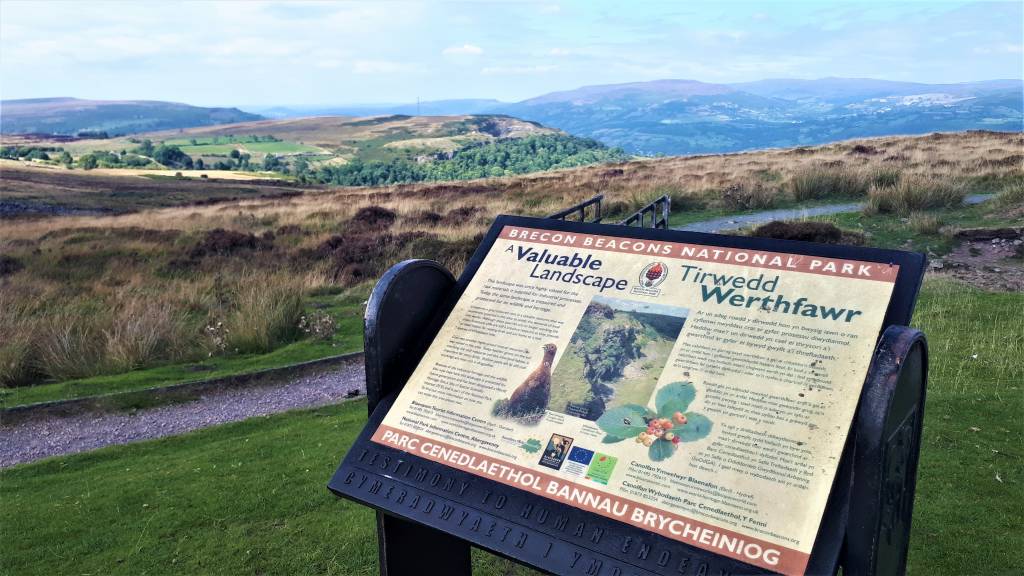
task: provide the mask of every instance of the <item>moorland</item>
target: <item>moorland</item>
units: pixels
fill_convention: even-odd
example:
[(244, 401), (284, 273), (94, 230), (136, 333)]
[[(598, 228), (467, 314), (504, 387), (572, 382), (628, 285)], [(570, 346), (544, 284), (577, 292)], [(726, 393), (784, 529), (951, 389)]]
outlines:
[[(972, 132), (911, 137), (894, 137), (752, 153), (635, 160), (514, 177), (379, 187), (303, 187), (190, 180), (152, 181), (136, 177), (96, 177), (77, 170), (58, 170), (59, 181), (46, 180), (55, 172), (42, 167), (5, 171), (4, 184), (13, 195), (24, 189), (15, 182), (35, 180), (33, 202), (77, 205), (86, 198), (92, 211), (130, 207), (132, 212), (5, 219), (0, 238), (0, 329), (10, 336), (0, 346), (0, 378), (9, 402), (28, 402), (143, 385), (221, 368), (218, 362), (290, 350), (279, 361), (307, 359), (337, 351), (336, 333), (319, 341), (309, 333), (312, 319), (352, 326), (372, 282), (391, 264), (410, 257), (432, 257), (458, 273), (495, 214), (545, 215), (599, 193), (605, 193), (607, 220), (614, 221), (664, 194), (672, 198), (676, 224), (716, 215), (776, 207), (855, 200), (866, 201), (865, 212), (841, 221), (864, 242), (944, 253), (952, 248), (951, 230), (967, 224), (1020, 224), (1023, 136), (1014, 133)], [(966, 195), (978, 192), (1000, 194), (1000, 200), (969, 208), (960, 205)], [(203, 195), (222, 195), (217, 203), (195, 201)], [(131, 182), (124, 188), (107, 189), (115, 180)]]

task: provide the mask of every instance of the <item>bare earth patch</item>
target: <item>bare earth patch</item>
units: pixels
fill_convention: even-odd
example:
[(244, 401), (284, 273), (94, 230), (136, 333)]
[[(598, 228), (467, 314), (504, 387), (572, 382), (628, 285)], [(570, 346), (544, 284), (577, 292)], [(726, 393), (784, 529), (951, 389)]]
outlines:
[(1024, 228), (1007, 228), (996, 230), (964, 230), (956, 234), (962, 241), (951, 253), (940, 259), (933, 260), (930, 264), (930, 272), (959, 279), (986, 290), (1013, 291), (1024, 291)]

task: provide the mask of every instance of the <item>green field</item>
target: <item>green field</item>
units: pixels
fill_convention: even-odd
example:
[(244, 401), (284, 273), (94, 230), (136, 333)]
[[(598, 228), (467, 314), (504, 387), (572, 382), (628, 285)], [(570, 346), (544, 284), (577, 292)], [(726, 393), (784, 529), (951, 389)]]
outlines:
[(178, 138), (164, 140), (163, 144), (178, 146), (182, 151), (191, 156), (227, 156), (234, 150), (258, 154), (277, 154), (281, 155), (290, 154), (324, 152), (321, 148), (304, 144), (299, 142), (279, 140), (261, 140), (253, 136), (218, 136), (214, 137)]
[[(0, 574), (134, 574), (174, 573), (314, 574), (376, 574), (373, 515), (366, 509), (332, 497), (325, 488), (326, 481), (365, 421), (365, 403), (360, 401), (337, 406), (252, 419), (180, 436), (21, 465), (0, 472), (0, 539), (4, 542)], [(1021, 387), (1024, 377), (1024, 294), (981, 292), (952, 282), (928, 281), (914, 320), (930, 337), (931, 369), (908, 574), (1017, 574), (1024, 536), (1019, 528), (1024, 522), (1024, 429)], [(478, 575), (531, 574), (483, 552), (473, 556)]]

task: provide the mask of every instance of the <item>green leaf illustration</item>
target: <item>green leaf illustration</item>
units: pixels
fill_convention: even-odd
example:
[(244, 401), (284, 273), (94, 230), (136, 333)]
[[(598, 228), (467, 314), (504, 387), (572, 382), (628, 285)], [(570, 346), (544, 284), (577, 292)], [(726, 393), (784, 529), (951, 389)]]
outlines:
[(649, 456), (652, 461), (659, 462), (671, 456), (675, 452), (675, 447), (672, 442), (659, 437), (649, 448)]
[(608, 410), (597, 420), (597, 424), (606, 434), (623, 439), (635, 436), (647, 429), (647, 425), (643, 418), (647, 413), (646, 408), (633, 404), (628, 404)]
[(712, 421), (702, 414), (696, 413), (686, 413), (687, 423), (673, 429), (676, 435), (681, 438), (681, 442), (692, 442), (706, 437), (710, 432), (712, 428)]
[(656, 403), (658, 410), (658, 414), (663, 417), (671, 417), (676, 411), (685, 413), (685, 411), (696, 396), (696, 391), (692, 383), (688, 382), (674, 382), (665, 386), (658, 391), (656, 395)]
[(626, 438), (615, 436), (609, 434), (602, 439), (602, 443), (609, 444), (620, 442), (626, 439)]
[(522, 449), (529, 453), (534, 453), (540, 450), (541, 446), (539, 439), (530, 438), (520, 446)]

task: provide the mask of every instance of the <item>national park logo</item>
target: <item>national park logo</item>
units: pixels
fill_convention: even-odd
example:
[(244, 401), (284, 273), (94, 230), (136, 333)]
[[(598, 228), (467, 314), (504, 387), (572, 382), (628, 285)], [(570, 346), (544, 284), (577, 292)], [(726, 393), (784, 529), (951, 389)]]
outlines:
[(659, 286), (667, 277), (668, 268), (662, 262), (652, 262), (642, 269), (639, 276), (639, 282), (642, 287), (650, 289)]

